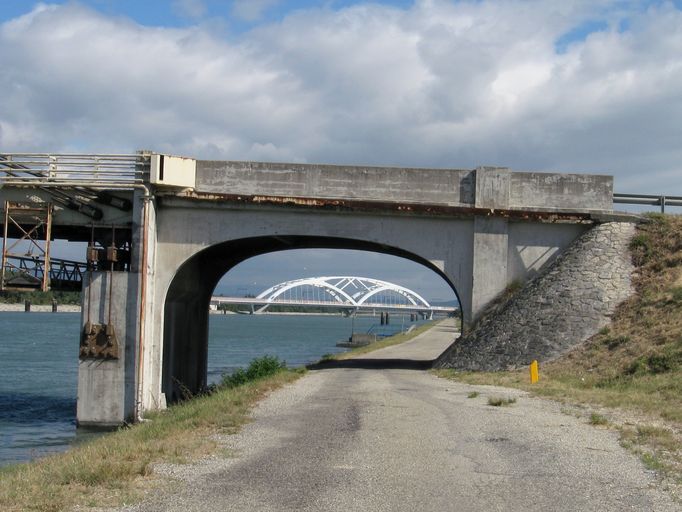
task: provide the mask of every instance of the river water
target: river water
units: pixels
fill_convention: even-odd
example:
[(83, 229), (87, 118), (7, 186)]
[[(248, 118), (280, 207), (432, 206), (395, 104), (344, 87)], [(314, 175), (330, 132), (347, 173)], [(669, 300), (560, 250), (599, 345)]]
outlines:
[[(0, 465), (29, 460), (52, 452), (64, 450), (77, 439), (75, 422), (77, 383), (78, 348), (80, 313), (0, 312)], [(280, 357), (291, 367), (303, 365), (320, 359), (322, 355), (343, 351), (335, 346), (336, 342), (347, 339), (353, 329), (357, 332), (365, 332), (378, 323), (379, 317), (358, 317), (353, 320), (339, 316), (319, 315), (211, 315), (209, 337), (209, 383), (219, 381), (222, 374), (247, 365), (253, 358), (268, 354)], [(392, 329), (397, 330), (409, 323), (396, 314), (392, 319)]]

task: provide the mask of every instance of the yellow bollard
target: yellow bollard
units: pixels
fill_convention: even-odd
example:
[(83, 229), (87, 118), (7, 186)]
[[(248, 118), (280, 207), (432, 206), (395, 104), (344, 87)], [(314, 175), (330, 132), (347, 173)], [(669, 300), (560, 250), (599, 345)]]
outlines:
[(537, 383), (539, 379), (539, 373), (538, 364), (537, 360), (533, 360), (530, 366), (530, 380), (531, 384)]

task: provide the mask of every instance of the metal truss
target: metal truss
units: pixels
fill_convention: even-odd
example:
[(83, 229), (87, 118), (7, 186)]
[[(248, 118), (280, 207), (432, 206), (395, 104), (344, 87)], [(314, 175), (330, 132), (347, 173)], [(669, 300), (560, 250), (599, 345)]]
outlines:
[(424, 298), (414, 291), (396, 284), (371, 278), (352, 276), (322, 276), (288, 281), (272, 286), (258, 295), (255, 299), (276, 305), (277, 301), (289, 303), (324, 304), (334, 303), (339, 305), (353, 308), (374, 306), (379, 307), (404, 305), (427, 309), (431, 308), (430, 304)]
[[(6, 201), (4, 205), (4, 227), (0, 273), (0, 290), (7, 289), (9, 280), (18, 283), (19, 288), (38, 288), (42, 291), (48, 291), (50, 286), (50, 247), (52, 216), (53, 209), (52, 204), (20, 203)], [(31, 272), (26, 265), (26, 260), (41, 261), (41, 273)], [(7, 238), (10, 224), (19, 232), (20, 236), (12, 241)]]

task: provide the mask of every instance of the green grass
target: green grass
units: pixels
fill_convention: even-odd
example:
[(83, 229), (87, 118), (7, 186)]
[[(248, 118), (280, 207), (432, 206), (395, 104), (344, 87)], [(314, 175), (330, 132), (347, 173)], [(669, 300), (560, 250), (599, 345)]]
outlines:
[(51, 512), (81, 506), (117, 506), (139, 499), (144, 488), (155, 483), (151, 470), (155, 462), (188, 462), (215, 451), (217, 446), (212, 435), (218, 433), (234, 433), (249, 420), (249, 409), (267, 393), (298, 378), (304, 372), (280, 369), (268, 376), (260, 375), (241, 385), (221, 388), (209, 395), (196, 398), (146, 416), (149, 421), (99, 437), (88, 443), (73, 448), (66, 452), (25, 464), (14, 465), (0, 470), (0, 510), (5, 512), (32, 511)]
[(472, 399), (478, 397), (480, 393), (475, 391), (471, 391), (467, 396), (467, 398)]
[(220, 386), (227, 388), (233, 388), (244, 384), (248, 382), (264, 378), (275, 374), (286, 369), (286, 362), (281, 360), (274, 356), (266, 355), (252, 360), (247, 369), (239, 368), (231, 374), (227, 375), (223, 375)]
[(608, 419), (604, 416), (600, 414), (593, 412), (590, 415), (589, 419), (589, 423), (592, 425), (599, 426), (604, 426), (608, 424)]

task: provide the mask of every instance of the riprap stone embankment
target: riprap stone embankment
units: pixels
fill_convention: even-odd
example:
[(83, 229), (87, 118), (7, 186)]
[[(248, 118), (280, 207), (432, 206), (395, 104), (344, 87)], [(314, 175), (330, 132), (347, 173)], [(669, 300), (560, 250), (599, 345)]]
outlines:
[(490, 309), (474, 327), (447, 350), (436, 363), (435, 367), (490, 371), (509, 369), (529, 364), (532, 360), (547, 361), (559, 356), (587, 339), (608, 323), (617, 306), (630, 295), (632, 267), (629, 245), (635, 229), (635, 224), (622, 222), (609, 222), (595, 226), (580, 237), (540, 275), (528, 282), (504, 304)]

